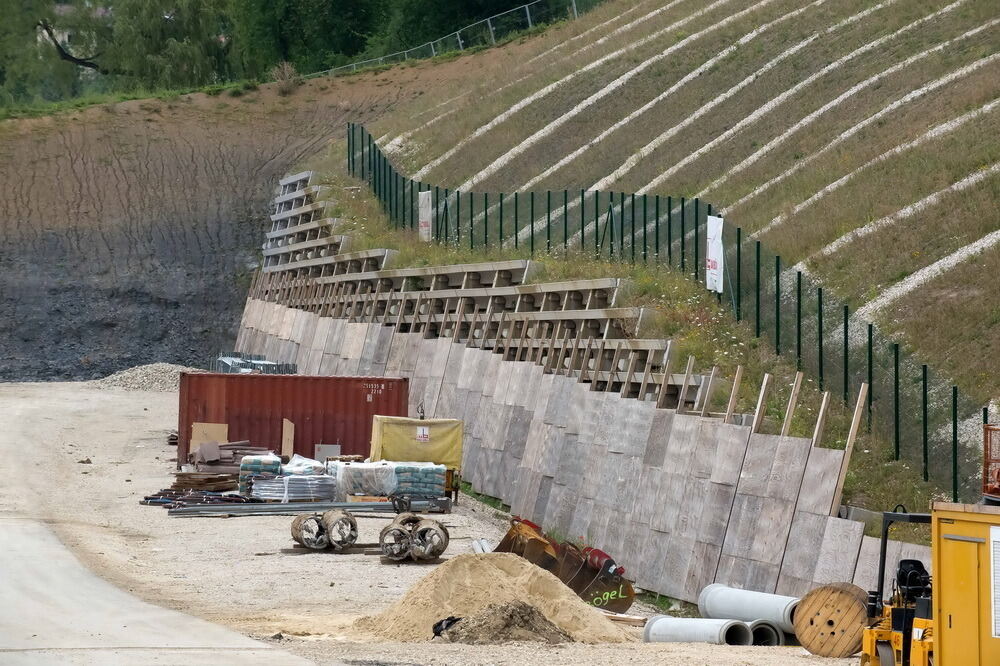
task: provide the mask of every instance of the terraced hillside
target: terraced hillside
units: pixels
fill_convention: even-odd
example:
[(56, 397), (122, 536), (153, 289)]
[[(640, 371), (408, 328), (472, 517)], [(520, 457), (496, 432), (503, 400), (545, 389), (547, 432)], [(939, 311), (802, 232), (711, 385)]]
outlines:
[(1000, 292), (993, 285), (1000, 263), (1000, 140), (1000, 17), (994, 0), (715, 0), (650, 0), (636, 3), (612, 2), (581, 20), (529, 42), (516, 62), (501, 57), (458, 84), (382, 117), (372, 126), (381, 144), (417, 179), (466, 191), (593, 190), (698, 196), (712, 202), (727, 219), (783, 257), (786, 266), (805, 270), (865, 316), (904, 336), (919, 354), (984, 400), (1000, 395)]

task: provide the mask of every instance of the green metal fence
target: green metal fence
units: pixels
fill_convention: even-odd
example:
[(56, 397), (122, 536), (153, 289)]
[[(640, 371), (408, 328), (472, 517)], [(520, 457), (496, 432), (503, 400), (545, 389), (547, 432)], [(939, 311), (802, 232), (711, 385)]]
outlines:
[[(948, 381), (870, 323), (852, 317), (850, 308), (805, 274), (790, 267), (758, 241), (747, 237), (739, 227), (729, 223), (724, 228), (725, 265), (723, 303), (779, 356), (791, 357), (819, 389), (850, 406), (862, 383), (869, 383), (864, 424), (892, 443), (893, 458), (918, 466), (923, 479), (949, 491), (953, 500), (978, 501), (981, 486), (982, 424), (989, 418), (988, 409)], [(606, 260), (668, 266), (702, 282), (707, 244), (706, 217), (712, 214), (712, 204), (693, 198), (605, 191), (460, 192), (410, 179), (400, 173), (362, 125), (348, 124), (348, 172), (367, 182), (397, 229), (417, 229), (418, 192), (432, 192), (432, 241), (475, 248), (503, 247), (506, 252), (526, 257), (587, 255)]]

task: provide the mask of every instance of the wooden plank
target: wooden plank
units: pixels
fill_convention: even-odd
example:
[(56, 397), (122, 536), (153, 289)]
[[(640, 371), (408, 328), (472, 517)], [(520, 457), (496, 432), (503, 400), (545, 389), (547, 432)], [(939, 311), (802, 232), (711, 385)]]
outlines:
[[(688, 390), (690, 383), (694, 365), (694, 356), (689, 356), (682, 385), (678, 397), (678, 402), (674, 412), (679, 414), (686, 412), (686, 399)], [(665, 381), (669, 381), (669, 375), (665, 375)]]
[(731, 421), (734, 411), (740, 387), (743, 371), (743, 365), (738, 365), (733, 382), (731, 392), (723, 422), (728, 423)]
[(772, 377), (769, 373), (765, 373), (761, 386), (754, 414), (751, 430), (751, 434), (758, 432), (764, 417), (764, 407), (766, 399), (771, 387)]
[(713, 366), (709, 378), (708, 383), (704, 391), (704, 395), (702, 401), (702, 407), (700, 413), (701, 416), (706, 416), (708, 407), (713, 391), (716, 377), (718, 370), (718, 366)]
[[(201, 444), (210, 442), (219, 443), (228, 443), (228, 424), (221, 423), (194, 422), (191, 427), (192, 429), (189, 447), (189, 453), (192, 454), (196, 452)], [(181, 461), (182, 464), (187, 461)]]
[(294, 453), (294, 425), (289, 419), (282, 419), (281, 456), (286, 456), (290, 458)]
[(836, 488), (831, 505), (830, 516), (837, 516), (839, 512), (839, 507), (843, 491), (843, 486), (860, 425), (861, 419), (864, 412), (868, 389), (868, 383), (862, 383), (854, 411)]
[(823, 395), (812, 439), (812, 446), (817, 447), (821, 445), (824, 426), (830, 400), (830, 394), (827, 390)]
[[(662, 377), (659, 391), (656, 403), (657, 408), (665, 408), (666, 395), (669, 383), (671, 362), (672, 362), (671, 348), (669, 345), (664, 354), (664, 361), (662, 365)], [(667, 344), (672, 346), (672, 343)]]
[(797, 402), (798, 397), (800, 390), (803, 377), (803, 372), (800, 371), (796, 373), (790, 397), (788, 403), (781, 431), (781, 436), (787, 436), (789, 433)]

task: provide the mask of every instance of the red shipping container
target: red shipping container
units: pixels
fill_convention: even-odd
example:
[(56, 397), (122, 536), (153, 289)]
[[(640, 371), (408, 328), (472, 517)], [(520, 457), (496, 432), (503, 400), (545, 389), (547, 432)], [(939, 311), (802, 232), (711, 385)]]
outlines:
[(177, 467), (187, 462), (193, 422), (228, 423), (229, 441), (249, 440), (252, 446), (268, 447), (280, 453), (283, 418), (294, 423), (294, 453), (311, 458), (315, 456), (315, 444), (340, 444), (342, 455), (369, 455), (373, 415), (408, 416), (408, 378), (201, 373), (180, 373)]

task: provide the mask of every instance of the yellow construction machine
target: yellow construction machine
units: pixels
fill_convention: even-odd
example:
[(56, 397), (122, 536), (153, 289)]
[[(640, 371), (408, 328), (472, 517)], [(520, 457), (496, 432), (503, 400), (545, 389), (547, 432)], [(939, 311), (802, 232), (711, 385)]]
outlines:
[[(868, 613), (871, 624), (863, 631), (861, 666), (1000, 666), (1000, 507), (943, 503), (933, 503), (931, 513), (909, 513), (902, 506), (884, 514), (879, 563), (878, 589), (868, 593)], [(900, 559), (892, 580), (891, 594), (885, 599), (885, 571), (889, 532), (892, 525), (903, 522), (931, 524), (931, 561), (933, 576), (933, 595), (931, 574), (918, 559)]]

